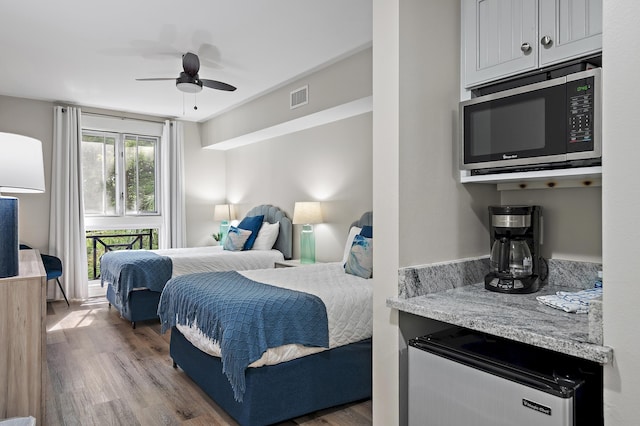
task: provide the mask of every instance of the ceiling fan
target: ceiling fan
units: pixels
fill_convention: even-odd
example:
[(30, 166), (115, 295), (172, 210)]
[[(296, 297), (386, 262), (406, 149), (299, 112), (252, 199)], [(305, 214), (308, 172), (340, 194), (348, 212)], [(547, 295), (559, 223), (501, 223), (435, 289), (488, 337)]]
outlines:
[(147, 78), (135, 79), (138, 81), (150, 81), (171, 80), (175, 80), (177, 88), (181, 91), (188, 93), (197, 93), (201, 91), (204, 86), (210, 88), (227, 91), (235, 91), (236, 87), (223, 82), (206, 79), (200, 79), (198, 73), (200, 66), (198, 55), (188, 52), (182, 56), (182, 61), (183, 69), (178, 78)]

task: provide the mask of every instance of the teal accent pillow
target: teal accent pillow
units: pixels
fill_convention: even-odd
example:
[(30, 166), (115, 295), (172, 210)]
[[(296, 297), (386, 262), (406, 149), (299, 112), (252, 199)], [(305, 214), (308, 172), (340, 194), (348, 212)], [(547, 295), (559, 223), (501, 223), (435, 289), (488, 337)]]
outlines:
[(251, 231), (251, 233), (244, 245), (243, 250), (249, 250), (252, 248), (259, 231), (264, 219), (264, 215), (258, 215), (256, 216), (246, 217), (238, 224), (237, 228)]
[(373, 257), (372, 238), (368, 238), (361, 235), (355, 235), (345, 266), (345, 272), (354, 275), (364, 278), (371, 278), (373, 270)]
[(224, 250), (235, 251), (241, 251), (251, 234), (251, 231), (237, 228), (232, 225), (229, 229), (223, 248)]
[(359, 234), (367, 238), (373, 238), (372, 233), (372, 226), (366, 225), (364, 226), (363, 226)]

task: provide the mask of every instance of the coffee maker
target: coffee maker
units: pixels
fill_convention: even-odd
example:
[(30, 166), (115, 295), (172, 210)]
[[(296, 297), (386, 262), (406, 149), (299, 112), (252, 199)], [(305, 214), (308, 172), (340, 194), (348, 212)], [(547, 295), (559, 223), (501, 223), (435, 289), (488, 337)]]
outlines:
[[(541, 238), (542, 232), (541, 207), (537, 206), (515, 205), (517, 206), (489, 206), (491, 255), (490, 260), (490, 273), (485, 276), (485, 289), (496, 292), (521, 294), (532, 293), (538, 290), (546, 278), (546, 265), (540, 253)], [(543, 278), (541, 272), (545, 273)]]

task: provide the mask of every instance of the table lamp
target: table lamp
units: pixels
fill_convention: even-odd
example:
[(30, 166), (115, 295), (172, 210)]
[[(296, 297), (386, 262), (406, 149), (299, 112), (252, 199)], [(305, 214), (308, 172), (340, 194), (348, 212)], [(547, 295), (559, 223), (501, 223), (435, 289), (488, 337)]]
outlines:
[(216, 205), (214, 211), (214, 221), (220, 221), (220, 231), (221, 237), (219, 243), (220, 245), (224, 245), (228, 232), (230, 224), (230, 220), (232, 219), (231, 206), (228, 204), (224, 204), (220, 205)]
[(303, 225), (300, 237), (300, 262), (303, 264), (310, 264), (315, 263), (315, 238), (313, 228), (313, 224), (322, 223), (322, 217), (320, 203), (318, 202), (296, 202), (294, 207), (293, 224), (301, 224)]
[(18, 199), (14, 197), (4, 197), (1, 193), (40, 193), (45, 191), (44, 173), (41, 141), (21, 135), (0, 132), (0, 278), (12, 277), (19, 274), (19, 252)]

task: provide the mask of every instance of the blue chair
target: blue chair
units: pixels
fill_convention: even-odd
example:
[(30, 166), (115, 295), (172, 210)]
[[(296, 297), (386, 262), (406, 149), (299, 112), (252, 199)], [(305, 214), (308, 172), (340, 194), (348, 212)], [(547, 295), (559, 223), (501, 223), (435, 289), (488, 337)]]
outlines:
[[(41, 254), (42, 261), (47, 275), (47, 281), (55, 279), (61, 291), (69, 308), (69, 302), (62, 286), (58, 278), (63, 275), (63, 268), (61, 260), (57, 257), (49, 255)], [(20, 249), (31, 249), (31, 247), (24, 244), (20, 244)]]

